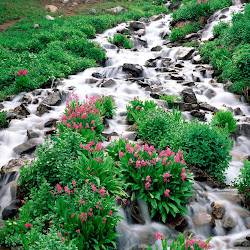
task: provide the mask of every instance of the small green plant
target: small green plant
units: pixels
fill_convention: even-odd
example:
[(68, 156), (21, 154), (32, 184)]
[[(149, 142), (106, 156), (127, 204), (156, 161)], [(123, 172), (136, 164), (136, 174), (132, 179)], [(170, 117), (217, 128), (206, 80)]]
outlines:
[(192, 41), (194, 42), (188, 42), (183, 44), (184, 47), (195, 47), (199, 46), (199, 43), (196, 41)]
[(102, 116), (106, 118), (111, 119), (115, 113), (115, 111), (117, 108), (114, 104), (114, 102), (111, 96), (101, 96), (96, 102), (95, 104), (96, 108), (102, 111)]
[[(166, 250), (170, 249), (177, 250), (207, 250), (211, 248), (210, 243), (211, 238), (205, 241), (197, 239), (191, 234), (189, 237), (185, 238), (185, 237), (181, 232), (178, 236), (178, 239), (171, 242), (169, 246), (167, 242), (168, 240), (166, 237), (165, 240), (162, 234), (156, 233), (156, 240), (160, 239), (162, 242), (162, 250)], [(151, 246), (146, 249), (151, 250), (152, 250)], [(156, 247), (156, 250), (158, 250), (158, 247)]]
[(0, 129), (3, 128), (5, 128), (7, 125), (6, 116), (7, 118), (7, 111), (3, 110), (4, 111), (0, 111)]
[(174, 104), (174, 102), (179, 101), (181, 101), (181, 97), (173, 94), (169, 95), (164, 95), (166, 94), (162, 95), (161, 94), (160, 99), (167, 101), (168, 104)]
[(213, 117), (211, 123), (214, 126), (228, 130), (229, 133), (231, 133), (237, 130), (237, 126), (236, 125), (237, 121), (234, 117), (232, 112), (227, 110), (228, 111), (219, 110)]
[(108, 43), (109, 42), (119, 47), (122, 47), (126, 49), (131, 49), (133, 46), (132, 40), (126, 37), (125, 35), (121, 34), (116, 34), (115, 36), (114, 34), (113, 40), (110, 36), (108, 39)]
[(31, 81), (29, 76), (28, 75), (28, 70), (23, 71), (21, 68), (18, 72), (15, 72), (14, 70), (13, 74), (14, 74), (16, 78), (15, 79), (15, 85), (18, 92), (17, 93), (21, 92), (22, 91), (27, 91), (31, 89), (33, 89), (31, 85)]
[[(150, 204), (151, 210), (151, 218), (157, 215), (159, 220), (165, 222), (169, 213), (175, 217), (177, 213), (186, 214), (185, 205), (188, 197), (193, 195), (192, 188), (191, 189), (192, 184), (190, 181), (191, 175), (186, 172), (185, 163), (182, 152), (178, 151), (176, 154), (169, 149), (163, 151), (157, 154), (153, 146), (144, 145), (142, 150), (139, 145), (135, 144), (126, 143), (125, 148), (118, 148), (119, 143), (115, 143), (115, 147), (111, 144), (109, 147), (109, 152), (111, 151), (113, 156), (114, 155), (118, 154), (119, 158), (120, 174), (119, 174), (127, 187), (132, 193), (132, 200), (136, 198), (142, 199)], [(114, 150), (117, 150), (116, 154), (114, 154)]]
[(250, 208), (250, 161), (246, 160), (245, 160), (243, 169), (241, 168), (239, 177), (237, 178), (236, 179), (233, 183), (237, 188), (239, 193), (243, 195), (245, 199), (244, 202), (245, 206), (248, 208)]

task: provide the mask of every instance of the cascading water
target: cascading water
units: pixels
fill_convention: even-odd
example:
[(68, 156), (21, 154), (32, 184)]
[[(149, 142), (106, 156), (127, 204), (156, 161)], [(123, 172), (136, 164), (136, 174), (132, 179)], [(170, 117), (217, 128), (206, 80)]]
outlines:
[[(108, 43), (108, 37), (116, 34), (118, 30), (125, 28), (127, 24), (121, 24), (100, 35), (94, 40), (101, 44), (107, 51), (107, 58), (105, 67), (101, 67), (88, 69), (63, 81), (57, 88), (67, 96), (73, 89), (80, 99), (84, 99), (86, 95), (111, 95), (114, 99), (117, 110), (116, 115), (108, 121), (108, 125), (105, 129), (105, 133), (116, 132), (117, 135), (122, 135), (134, 141), (136, 137), (135, 132), (130, 132), (126, 121), (126, 105), (137, 95), (141, 99), (152, 98), (151, 96), (162, 94), (180, 94), (188, 85), (192, 87), (196, 95), (198, 103), (205, 102), (212, 105), (218, 109), (226, 109), (235, 110), (239, 107), (243, 114), (235, 114), (237, 119), (243, 123), (250, 115), (250, 110), (248, 105), (239, 97), (224, 90), (223, 85), (212, 78), (210, 73), (211, 69), (210, 65), (194, 64), (192, 58), (198, 54), (195, 48), (174, 47), (170, 48), (164, 42), (160, 35), (168, 33), (171, 15), (167, 15), (163, 18), (147, 24), (144, 35), (140, 37), (132, 34), (132, 38), (138, 46), (134, 49), (128, 50), (118, 48)], [(188, 209), (189, 213), (186, 219), (188, 223), (187, 230), (193, 232), (198, 236), (205, 238), (213, 236), (212, 245), (213, 249), (235, 249), (232, 243), (250, 233), (245, 224), (250, 222), (250, 214), (232, 200), (232, 196), (236, 198), (237, 189), (225, 189), (221, 190), (213, 189), (201, 183), (194, 183), (195, 196), (190, 202)], [(24, 119), (11, 121), (8, 128), (0, 131), (0, 166), (7, 164), (11, 159), (21, 157), (12, 149), (28, 140), (27, 130), (31, 130), (38, 134), (37, 143), (41, 143), (46, 137), (47, 128), (43, 127), (46, 121), (53, 119), (58, 119), (64, 108), (63, 102), (58, 106), (53, 106), (53, 109), (41, 116), (36, 115), (37, 107), (52, 89), (33, 92), (32, 99), (37, 98), (37, 104), (27, 104), (30, 114)], [(129, 210), (120, 212), (125, 219), (117, 226), (117, 231), (124, 235), (118, 239), (120, 249), (126, 249), (143, 244), (156, 245), (161, 245), (160, 241), (155, 242), (155, 232), (161, 233), (166, 237), (174, 237), (178, 234), (169, 226), (154, 222), (149, 219), (149, 213), (145, 204), (140, 201), (138, 205), (144, 224), (134, 224)], [(221, 219), (216, 219), (214, 228), (203, 225), (197, 225), (197, 217), (210, 214), (212, 202), (224, 204), (225, 215), (233, 216), (236, 225), (234, 229), (227, 231), (222, 227)], [(3, 175), (0, 181), (0, 217), (4, 208), (10, 205), (13, 200), (15, 193), (13, 188), (18, 177), (18, 173), (14, 170)], [(242, 165), (242, 157), (238, 157), (237, 152), (250, 155), (250, 140), (245, 136), (240, 136), (235, 141), (233, 150), (236, 154), (228, 169), (227, 178), (228, 183), (237, 176)], [(122, 67), (124, 63), (137, 64), (142, 66), (143, 72), (141, 78), (128, 76)], [(230, 10), (234, 9), (242, 11), (243, 7), (240, 5), (216, 12), (209, 20), (229, 20)], [(23, 92), (10, 101), (3, 102), (4, 109), (12, 110), (23, 102)], [(216, 23), (212, 21), (206, 25), (201, 40), (206, 40), (211, 36), (212, 26)], [(184, 111), (183, 116), (189, 120), (195, 118), (188, 112)], [(204, 114), (207, 121), (211, 121), (212, 113), (208, 111)], [(180, 55), (191, 52), (188, 60)], [(160, 51), (153, 51), (155, 46), (161, 46)], [(146, 65), (150, 60), (156, 64), (152, 66)], [(108, 79), (113, 79), (111, 84), (105, 85)], [(161, 105), (163, 101), (155, 100)], [(143, 40), (142, 45), (138, 39)], [(223, 13), (223, 18), (218, 14)]]

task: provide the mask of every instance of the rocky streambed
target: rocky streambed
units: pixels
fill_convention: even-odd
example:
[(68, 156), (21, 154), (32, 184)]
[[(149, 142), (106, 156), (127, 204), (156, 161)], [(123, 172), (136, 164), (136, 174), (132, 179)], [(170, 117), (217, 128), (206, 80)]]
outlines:
[[(54, 82), (50, 89), (38, 89), (28, 93), (22, 93), (0, 104), (0, 109), (8, 110), (9, 127), (0, 131), (0, 164), (1, 168), (0, 187), (0, 214), (1, 222), (16, 215), (21, 202), (16, 197), (19, 168), (23, 163), (32, 159), (35, 148), (55, 132), (57, 122), (64, 109), (66, 97), (73, 91), (79, 95), (80, 100), (85, 98), (85, 95), (108, 95), (112, 96), (117, 107), (116, 115), (105, 123), (105, 135), (114, 139), (121, 135), (132, 141), (137, 141), (137, 133), (132, 131), (126, 120), (126, 105), (138, 95), (141, 99), (152, 99), (162, 106), (166, 104), (158, 98), (163, 94), (173, 94), (181, 96), (181, 101), (176, 101), (172, 106), (179, 107), (183, 117), (188, 120), (198, 119), (202, 122), (210, 121), (213, 114), (220, 109), (233, 111), (235, 117), (238, 121), (238, 129), (234, 135), (234, 147), (231, 153), (232, 159), (227, 174), (227, 185), (238, 175), (244, 159), (249, 158), (250, 152), (250, 107), (241, 96), (237, 96), (227, 91), (227, 85), (220, 84), (213, 76), (213, 71), (210, 65), (201, 63), (197, 47), (182, 47), (183, 42), (196, 41), (200, 43), (211, 38), (213, 25), (220, 20), (230, 21), (232, 11), (240, 12), (244, 10), (244, 5), (236, 5), (217, 12), (209, 18), (204, 29), (198, 33), (190, 34), (181, 42), (175, 43), (163, 39), (170, 31), (171, 15), (165, 15), (154, 16), (149, 19), (143, 18), (137, 22), (124, 23), (97, 36), (96, 40), (107, 50), (107, 58), (104, 67), (92, 68), (73, 76), (66, 80)], [(120, 249), (144, 249), (145, 245), (160, 246), (160, 241), (155, 241), (155, 232), (161, 233), (166, 237), (176, 236), (179, 231), (192, 232), (198, 237), (206, 238), (213, 237), (211, 243), (213, 249), (250, 249), (250, 213), (242, 207), (241, 197), (237, 194), (237, 190), (229, 186), (225, 187), (211, 179), (199, 170), (195, 169), (196, 179), (194, 186), (195, 194), (190, 200), (188, 207), (189, 214), (185, 217), (178, 217), (169, 224), (161, 224), (150, 220), (149, 213), (145, 203), (135, 202), (124, 207), (120, 212), (126, 219), (117, 226), (117, 231), (124, 235), (118, 239)], [(127, 29), (131, 31), (131, 37), (135, 46), (130, 50), (121, 49), (107, 42), (108, 37), (118, 33), (126, 33)]]

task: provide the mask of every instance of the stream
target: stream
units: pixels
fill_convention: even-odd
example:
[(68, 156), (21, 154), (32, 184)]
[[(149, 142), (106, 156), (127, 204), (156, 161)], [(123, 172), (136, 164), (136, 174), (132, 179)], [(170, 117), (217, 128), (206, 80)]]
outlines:
[[(142, 100), (152, 99), (160, 105), (164, 105), (163, 101), (158, 99), (161, 94), (173, 94), (181, 96), (181, 92), (187, 88), (191, 88), (195, 94), (198, 103), (210, 104), (209, 108), (193, 112), (183, 104), (182, 116), (187, 120), (193, 120), (197, 118), (203, 121), (210, 121), (213, 114), (211, 107), (217, 109), (232, 110), (238, 122), (244, 128), (250, 125), (250, 108), (243, 98), (226, 91), (221, 83), (212, 78), (212, 69), (210, 65), (201, 63), (197, 48), (193, 47), (174, 46), (167, 40), (162, 39), (163, 34), (168, 34), (170, 30), (171, 15), (164, 15), (149, 19), (142, 19), (145, 29), (138, 29), (130, 35), (135, 45), (133, 49), (127, 50), (118, 48), (107, 41), (108, 37), (127, 29), (131, 22), (123, 23), (99, 35), (94, 40), (102, 45), (107, 51), (105, 66), (88, 69), (55, 84), (56, 88), (35, 90), (30, 93), (21, 93), (12, 100), (3, 102), (4, 109), (11, 112), (25, 101), (26, 118), (18, 119), (12, 119), (8, 128), (0, 130), (0, 169), (2, 165), (0, 180), (0, 221), (3, 220), (2, 213), (5, 207), (12, 206), (16, 196), (17, 181), (19, 174), (19, 167), (15, 165), (7, 167), (8, 162), (13, 159), (29, 160), (32, 149), (21, 152), (18, 146), (31, 141), (33, 148), (43, 142), (53, 130), (53, 125), (48, 125), (48, 120), (52, 123), (58, 119), (64, 110), (66, 97), (73, 91), (83, 100), (86, 95), (108, 95), (112, 96), (117, 107), (116, 115), (110, 119), (105, 127), (104, 133), (111, 135), (112, 140), (121, 135), (132, 141), (136, 139), (136, 133), (129, 130), (129, 126), (126, 122), (126, 105), (137, 96)], [(212, 249), (250, 249), (246, 244), (245, 236), (250, 234), (250, 213), (240, 206), (240, 200), (236, 189), (232, 188), (221, 189), (212, 188), (205, 184), (195, 181), (194, 185), (195, 193), (188, 206), (188, 214), (185, 218), (186, 232), (193, 232), (197, 238), (206, 239), (213, 236), (211, 242)], [(118, 240), (118, 249), (142, 249), (146, 244), (161, 247), (160, 240), (155, 241), (156, 232), (160, 233), (167, 237), (175, 237), (179, 233), (170, 225), (151, 221), (147, 207), (143, 202), (138, 202), (138, 207), (144, 224), (135, 224), (128, 207), (119, 213), (126, 219), (118, 224), (117, 231), (123, 234)], [(241, 130), (235, 137), (232, 153), (232, 159), (226, 175), (228, 185), (238, 176), (244, 160), (250, 155), (250, 135)], [(240, 4), (216, 12), (211, 16), (203, 30), (198, 32), (198, 41), (202, 43), (212, 37), (212, 27), (220, 20), (230, 21), (232, 12), (240, 12), (244, 11), (244, 5)], [(42, 114), (36, 110), (48, 96), (59, 94), (61, 100), (52, 106), (48, 112)], [(214, 213), (216, 207), (223, 207), (223, 218), (212, 218), (211, 213)], [(124, 64), (131, 64), (125, 67)]]

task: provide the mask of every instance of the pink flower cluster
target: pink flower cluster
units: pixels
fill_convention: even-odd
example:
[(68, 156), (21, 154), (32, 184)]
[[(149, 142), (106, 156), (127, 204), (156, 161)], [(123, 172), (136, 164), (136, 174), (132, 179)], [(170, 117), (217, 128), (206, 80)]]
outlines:
[(164, 240), (164, 239), (163, 235), (157, 232), (156, 235), (156, 240), (161, 239), (159, 240)]
[[(26, 76), (28, 74), (28, 70), (22, 71), (24, 70), (20, 69), (17, 74), (19, 77), (21, 75)], [(15, 70), (13, 73), (14, 74), (16, 74)]]
[(29, 223), (27, 223), (23, 225), (26, 227), (27, 230), (29, 227), (33, 227), (33, 225)]
[(149, 176), (146, 177), (145, 189), (148, 190), (151, 185), (150, 183), (152, 182), (151, 177)]
[(84, 146), (81, 142), (80, 147), (85, 149), (89, 151), (90, 153), (99, 151), (103, 149), (104, 148), (102, 144), (102, 142), (95, 143), (93, 139), (92, 141), (91, 141), (85, 145)]
[(202, 0), (204, 1), (199, 0), (195, 3), (197, 4), (201, 4), (201, 3), (205, 4), (209, 2), (209, 0)]
[(186, 250), (190, 247), (192, 250), (194, 249), (194, 245), (197, 244), (198, 244), (199, 248), (204, 249), (210, 249), (211, 247), (210, 243), (207, 243), (201, 240), (196, 239), (192, 239), (195, 238), (195, 236), (193, 236), (193, 238), (189, 239), (188, 238), (186, 239), (185, 250)]

